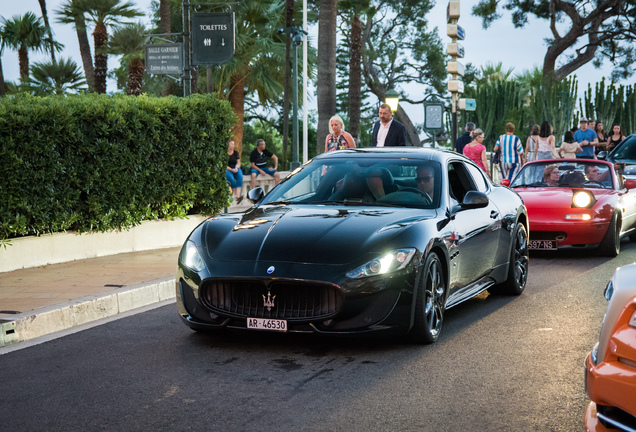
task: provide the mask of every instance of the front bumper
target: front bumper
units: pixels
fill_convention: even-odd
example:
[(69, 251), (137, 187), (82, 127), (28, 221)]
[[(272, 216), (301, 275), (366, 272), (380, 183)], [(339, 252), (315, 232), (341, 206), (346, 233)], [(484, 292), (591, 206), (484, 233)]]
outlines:
[[(287, 320), (287, 332), (293, 333), (354, 334), (374, 332), (396, 332), (405, 333), (410, 328), (413, 290), (416, 272), (415, 268), (407, 268), (388, 277), (369, 277), (362, 283), (356, 280), (354, 284), (336, 285), (342, 297), (342, 303), (336, 312), (328, 316), (310, 317), (298, 313), (290, 317), (276, 316), (272, 314), (271, 318)], [(247, 329), (247, 317), (259, 317), (253, 312), (230, 308), (226, 311), (210, 307), (210, 302), (205, 289), (198, 289), (214, 279), (201, 281), (200, 285), (187, 278), (180, 269), (177, 275), (176, 290), (178, 310), (185, 324), (196, 330)], [(303, 281), (278, 279), (277, 283), (292, 283), (303, 284)], [(286, 300), (279, 295), (275, 302), (282, 304)], [(236, 296), (227, 295), (227, 302), (234, 302)], [(259, 280), (268, 286), (272, 280)]]
[(604, 362), (595, 365), (590, 354), (586, 360), (585, 389), (592, 402), (586, 413), (585, 420), (587, 431), (616, 431), (616, 429), (607, 429), (603, 423), (608, 424), (621, 425), (621, 430), (636, 430), (636, 372), (636, 368), (629, 366), (618, 361)]
[(557, 246), (590, 245), (600, 244), (604, 238), (609, 226), (609, 221), (578, 221), (556, 222), (543, 222), (530, 220), (530, 240), (557, 240)]

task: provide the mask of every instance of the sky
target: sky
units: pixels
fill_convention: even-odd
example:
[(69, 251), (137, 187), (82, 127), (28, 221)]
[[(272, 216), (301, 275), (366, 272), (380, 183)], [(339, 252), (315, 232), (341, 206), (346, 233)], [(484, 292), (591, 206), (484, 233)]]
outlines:
[[(471, 15), (471, 9), (478, 1), (461, 1), (459, 25), (465, 29), (466, 37), (461, 43), (465, 48), (465, 58), (459, 61), (464, 64), (471, 63), (478, 67), (501, 62), (505, 70), (513, 68), (513, 75), (542, 65), (546, 49), (544, 39), (551, 36), (547, 21), (532, 19), (524, 29), (514, 29), (509, 14), (494, 22), (489, 29), (484, 30), (481, 25), (481, 19)], [(56, 10), (60, 9), (63, 0), (48, 0), (47, 5), (49, 18), (57, 41), (65, 46), (59, 57), (72, 58), (81, 67), (81, 60), (76, 34), (72, 25), (56, 23)], [(0, 0), (0, 16), (7, 19), (31, 11), (41, 17), (38, 0)], [(604, 77), (609, 80), (612, 68), (608, 66), (597, 70), (590, 62), (575, 72), (579, 82), (579, 96), (582, 96), (589, 82), (593, 85)], [(446, 0), (439, 0), (428, 16), (430, 30), (437, 28), (444, 46), (452, 41), (446, 34)], [(18, 59), (17, 52), (5, 48), (2, 57), (2, 65), (5, 80), (16, 82), (19, 76)], [(423, 107), (405, 104), (402, 106), (415, 124), (423, 123)], [(131, 0), (147, 17), (139, 18), (148, 25), (151, 12), (151, 0)], [(31, 64), (36, 61), (45, 61), (50, 58), (44, 54), (30, 53), (29, 57)], [(309, 109), (315, 108), (315, 90), (310, 89), (309, 98)], [(317, 28), (309, 36), (309, 43), (315, 47), (317, 43)], [(107, 91), (116, 91), (116, 84), (110, 80), (107, 84)], [(423, 95), (407, 94), (412, 100), (423, 99)], [(419, 87), (401, 89), (406, 92), (420, 92)], [(109, 57), (109, 67), (113, 67), (118, 60)], [(89, 39), (92, 44), (92, 39), (89, 28)]]

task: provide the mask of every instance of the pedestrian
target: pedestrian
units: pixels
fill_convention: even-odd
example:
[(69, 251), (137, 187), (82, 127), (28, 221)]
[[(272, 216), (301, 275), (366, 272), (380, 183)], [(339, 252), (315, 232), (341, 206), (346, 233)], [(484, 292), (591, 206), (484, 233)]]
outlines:
[(607, 145), (606, 149), (608, 153), (619, 143), (625, 139), (625, 137), (622, 132), (622, 127), (617, 123), (612, 126), (612, 134), (608, 136)]
[(566, 131), (563, 142), (559, 148), (558, 153), (561, 158), (568, 159), (572, 159), (576, 158), (576, 154), (580, 153), (583, 151), (579, 144), (574, 141), (573, 134), (571, 131)]
[[(256, 176), (261, 174), (264, 175), (269, 175), (274, 177), (276, 186), (280, 181), (280, 177), (278, 172), (276, 171), (278, 166), (278, 157), (266, 149), (266, 142), (262, 139), (258, 139), (256, 143), (257, 147), (250, 153), (251, 173), (251, 189), (255, 189)], [(268, 159), (271, 158), (274, 162), (274, 168), (272, 169), (267, 166)]]
[(588, 128), (588, 122), (586, 118), (582, 117), (579, 123), (581, 128), (574, 133), (574, 140), (578, 142), (583, 150), (582, 152), (576, 155), (577, 158), (586, 159), (596, 159), (594, 152), (594, 147), (598, 140), (596, 134), (593, 130)]
[(540, 132), (540, 127), (538, 124), (534, 124), (532, 128), (531, 133), (527, 140), (524, 155), (526, 161), (530, 161), (535, 160), (535, 154), (538, 147), (539, 136)]
[(597, 134), (598, 144), (595, 148), (595, 155), (598, 155), (599, 152), (606, 149), (607, 147), (608, 136), (605, 132), (603, 127), (603, 123), (601, 121), (597, 121), (594, 130)]
[(505, 127), (505, 133), (499, 137), (494, 147), (495, 152), (501, 149), (501, 163), (500, 163), (502, 178), (505, 179), (512, 180), (517, 173), (518, 173), (525, 162), (523, 146), (518, 136), (514, 135), (515, 128), (514, 124), (509, 122)]
[(475, 125), (472, 121), (465, 124), (465, 132), (459, 137), (455, 141), (453, 149), (458, 153), (463, 154), (464, 146), (473, 141), (471, 134), (474, 129), (475, 131)]
[(483, 144), (485, 136), (481, 129), (477, 128), (471, 132), (471, 136), (473, 139), (471, 142), (464, 146), (463, 150), (463, 154), (469, 158), (474, 162), (490, 177), (490, 172), (486, 167), (488, 163), (486, 155), (486, 148)]
[(379, 112), (379, 120), (374, 125), (373, 129), (371, 146), (375, 147), (406, 146), (406, 129), (403, 124), (393, 118), (391, 108), (387, 103), (380, 105)]
[(228, 144), (228, 163), (226, 167), (226, 178), (233, 192), (234, 199), (237, 205), (243, 200), (243, 196), (241, 194), (241, 190), (243, 183), (243, 174), (240, 167), (241, 163), (240, 155), (235, 149), (235, 143), (232, 139)]
[(552, 127), (548, 121), (544, 121), (541, 125), (540, 130), (538, 144), (537, 148), (535, 150), (535, 160), (541, 160), (554, 159), (558, 158), (556, 153), (555, 142), (555, 138), (552, 132)]
[(349, 148), (355, 148), (356, 146), (352, 136), (344, 130), (344, 124), (342, 118), (336, 115), (329, 120), (329, 130), (330, 132), (327, 136), (325, 142), (325, 152)]

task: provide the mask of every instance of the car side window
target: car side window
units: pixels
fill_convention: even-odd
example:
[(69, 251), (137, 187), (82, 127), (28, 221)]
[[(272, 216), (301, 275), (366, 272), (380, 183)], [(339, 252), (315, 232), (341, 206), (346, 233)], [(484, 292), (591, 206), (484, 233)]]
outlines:
[(488, 190), (487, 182), (486, 182), (483, 171), (479, 168), (473, 165), (467, 163), (466, 166), (471, 175), (476, 186), (478, 191), (486, 193)]
[(463, 202), (464, 197), (469, 190), (477, 190), (464, 164), (460, 162), (451, 162), (448, 166), (449, 192), (450, 196), (457, 200), (459, 203)]

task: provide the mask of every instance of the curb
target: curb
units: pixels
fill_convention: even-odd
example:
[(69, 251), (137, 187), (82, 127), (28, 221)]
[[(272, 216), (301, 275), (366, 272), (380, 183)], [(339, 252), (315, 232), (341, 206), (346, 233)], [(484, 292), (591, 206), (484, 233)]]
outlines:
[(16, 315), (10, 320), (0, 320), (0, 348), (49, 334), (120, 314), (145, 306), (167, 300), (176, 299), (175, 277), (168, 277), (129, 286), (116, 290), (88, 296), (55, 305), (37, 309)]

